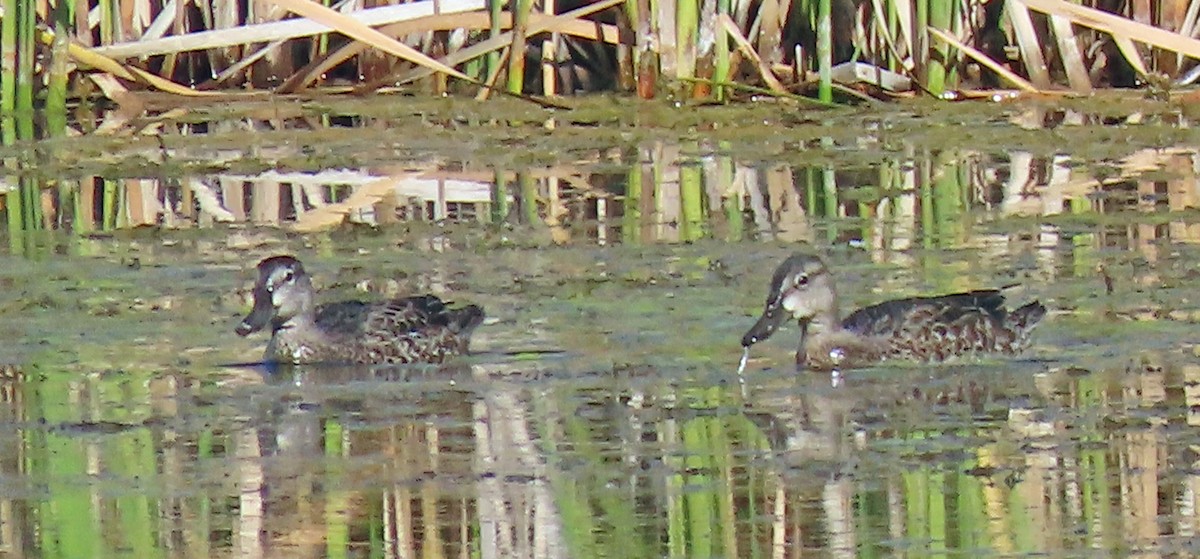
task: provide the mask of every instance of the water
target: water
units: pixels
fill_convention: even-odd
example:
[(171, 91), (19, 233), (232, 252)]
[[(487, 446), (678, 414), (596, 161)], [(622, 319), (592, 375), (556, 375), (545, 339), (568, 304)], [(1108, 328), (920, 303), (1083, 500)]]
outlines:
[[(489, 125), (467, 107), (468, 134), (426, 113), (425, 139), (393, 132), (391, 114), (377, 127), (258, 134), (213, 131), (210, 145), (191, 137), (166, 138), (172, 164), (144, 163), (126, 151), (102, 162), (82, 143), (39, 146), (75, 156), (60, 169), (34, 166), (9, 176), (0, 283), (0, 423), (0, 554), (13, 557), (438, 556), (528, 557), (1073, 556), (1195, 553), (1197, 362), (1194, 331), (1199, 318), (1195, 151), (1175, 143), (1179, 123), (1166, 117), (1109, 127), (1078, 117), (1073, 129), (1010, 126), (1020, 111), (979, 116), (949, 110), (949, 133), (909, 112), (846, 117), (770, 130), (717, 128), (714, 139), (620, 137), (621, 112), (593, 135), (517, 124)], [(836, 388), (828, 376), (793, 371), (794, 327), (753, 348), (739, 384), (740, 338), (759, 310), (774, 266), (798, 248), (825, 254), (839, 283), (844, 312), (892, 297), (1014, 284), (1010, 304), (1038, 298), (1051, 310), (1025, 355), (932, 366), (900, 363), (844, 373)], [(469, 357), (445, 366), (301, 368), (271, 372), (253, 366), (266, 339), (236, 337), (258, 258), (286, 251), (302, 257), (326, 300), (430, 293), (488, 309)]]

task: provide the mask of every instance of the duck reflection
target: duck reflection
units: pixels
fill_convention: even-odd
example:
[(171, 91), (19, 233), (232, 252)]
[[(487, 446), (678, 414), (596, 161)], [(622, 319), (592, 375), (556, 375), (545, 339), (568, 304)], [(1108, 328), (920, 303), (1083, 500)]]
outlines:
[[(388, 519), (383, 536), (392, 548), (407, 547), (406, 556), (430, 552), (458, 554), (481, 546), (494, 550), (490, 556), (531, 557), (535, 539), (544, 549), (563, 549), (559, 513), (549, 490), (548, 462), (529, 419), (537, 394), (526, 379), (543, 377), (536, 363), (460, 363), (448, 365), (354, 366), (295, 365), (263, 374), (264, 383), (254, 395), (256, 413), (245, 430), (238, 456), (260, 473), (248, 476), (243, 489), (247, 510), (261, 509), (266, 519), (304, 517), (306, 496), (325, 500), (349, 499), (355, 506), (342, 512), (349, 516), (384, 514)], [(275, 534), (296, 526), (272, 526), (268, 519), (256, 533)], [(256, 545), (279, 544), (279, 535), (269, 541), (260, 539)], [(327, 523), (327, 518), (312, 518), (315, 524)], [(246, 540), (251, 552), (256, 544)]]

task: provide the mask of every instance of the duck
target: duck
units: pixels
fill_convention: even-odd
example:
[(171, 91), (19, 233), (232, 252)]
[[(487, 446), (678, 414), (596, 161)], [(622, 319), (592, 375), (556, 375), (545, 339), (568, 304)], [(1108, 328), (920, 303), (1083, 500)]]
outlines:
[(254, 307), (234, 329), (237, 334), (244, 337), (267, 328), (272, 332), (264, 354), (264, 362), (274, 364), (340, 363), (361, 364), (443, 363), (450, 356), (468, 353), (471, 335), (485, 317), (484, 310), (475, 304), (454, 308), (434, 295), (421, 295), (376, 302), (346, 301), (317, 305), (312, 280), (300, 260), (290, 255), (279, 255), (263, 259), (257, 265), (258, 276), (253, 288)]
[(1012, 310), (1004, 308), (1005, 298), (1000, 289), (985, 289), (943, 295), (897, 299), (858, 309), (842, 319), (839, 315), (839, 304), (834, 278), (824, 261), (817, 255), (797, 253), (787, 258), (774, 272), (763, 311), (759, 319), (744, 335), (741, 342), (745, 352), (753, 345), (769, 338), (789, 316), (799, 322), (800, 336), (796, 359), (798, 369), (835, 370), (868, 366), (887, 360), (899, 359), (934, 363), (962, 356), (988, 354), (1014, 355), (1028, 348), (1031, 333), (1046, 315), (1046, 307), (1036, 300)]

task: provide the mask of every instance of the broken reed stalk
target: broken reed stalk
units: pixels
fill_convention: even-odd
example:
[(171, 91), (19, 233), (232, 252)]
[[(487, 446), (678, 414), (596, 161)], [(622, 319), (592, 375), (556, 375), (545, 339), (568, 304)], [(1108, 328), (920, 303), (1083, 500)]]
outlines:
[(697, 78), (697, 55), (699, 35), (700, 8), (699, 3), (703, 0), (677, 0), (675, 45), (677, 56), (676, 78)]

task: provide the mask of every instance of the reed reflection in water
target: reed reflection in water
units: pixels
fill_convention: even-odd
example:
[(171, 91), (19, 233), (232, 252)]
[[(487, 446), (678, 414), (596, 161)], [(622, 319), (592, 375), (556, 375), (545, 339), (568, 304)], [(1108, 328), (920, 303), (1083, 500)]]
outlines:
[[(741, 163), (721, 154), (658, 142), (627, 153), (616, 151), (577, 165), (515, 170), (425, 164), (328, 170), (311, 173), (269, 171), (253, 175), (223, 173), (166, 180), (144, 178), (57, 180), (49, 184), (26, 179), (9, 180), (1, 193), (12, 246), (20, 231), (67, 229), (81, 233), (147, 226), (175, 228), (210, 227), (219, 222), (280, 226), (297, 231), (317, 231), (348, 222), (377, 225), (409, 221), (524, 224), (547, 229), (555, 242), (674, 242), (713, 238), (735, 241), (753, 236), (789, 241), (814, 239), (813, 219), (850, 218), (827, 228), (819, 234), (829, 242), (853, 240), (892, 250), (962, 243), (971, 224), (1011, 216), (1101, 215), (1122, 212), (1180, 212), (1196, 206), (1195, 149), (1137, 150), (1101, 175), (1079, 168), (1070, 156), (1038, 157), (1019, 151), (995, 154), (941, 152), (847, 168), (829, 166), (801, 167), (778, 163)], [(1200, 226), (1182, 218), (1166, 220), (1166, 227), (1141, 225), (1120, 233), (1110, 227), (1106, 234), (1122, 234), (1143, 244), (1159, 238), (1194, 241)]]
[[(859, 168), (739, 163), (692, 147), (651, 144), (605, 163), (513, 172), (445, 166), (15, 185), (3, 195), (9, 226), (0, 332), (27, 330), (36, 313), (51, 313), (64, 331), (82, 324), (148, 321), (167, 302), (115, 307), (101, 298), (133, 290), (82, 282), (141, 239), (138, 226), (162, 226), (152, 253), (167, 264), (119, 280), (184, 283), (176, 270), (204, 268), (188, 280), (202, 295), (184, 290), (175, 304), (197, 314), (198, 329), (220, 331), (236, 304), (215, 296), (239, 282), (231, 264), (218, 274), (186, 245), (182, 230), (243, 222), (267, 247), (217, 249), (252, 252), (286, 244), (277, 231), (335, 231), (341, 223), (447, 225), (430, 227), (440, 239), (452, 237), (457, 224), (500, 224), (566, 245), (551, 258), (520, 246), (491, 251), (484, 258), (451, 243), (417, 247), (432, 268), (471, 259), (489, 272), (538, 282), (499, 294), (499, 327), (528, 335), (535, 323), (566, 349), (565, 355), (514, 356), (491, 350), (450, 368), (261, 371), (221, 368), (186, 344), (121, 341), (118, 331), (53, 338), (0, 369), (0, 549), (12, 557), (293, 557), (298, 555), (577, 557), (1084, 554), (1189, 550), (1198, 522), (1194, 414), (1200, 382), (1191, 335), (1198, 312), (1191, 293), (1196, 227), (1194, 153), (1183, 149), (1136, 152), (1101, 180), (1063, 157), (935, 153)], [(1032, 357), (1009, 361), (930, 367), (889, 367), (855, 373), (837, 390), (825, 377), (798, 375), (769, 356), (752, 365), (745, 400), (732, 374), (737, 338), (761, 300), (760, 281), (792, 246), (746, 239), (810, 242), (830, 248), (857, 300), (928, 288), (969, 288), (985, 269), (1027, 273), (1020, 277), (1057, 312), (1040, 331)], [(40, 260), (42, 229), (67, 229), (82, 250)], [(70, 360), (66, 348), (115, 344), (120, 358)], [(627, 245), (664, 245), (661, 254), (647, 249), (624, 275), (616, 261)], [(164, 339), (188, 339), (183, 314), (157, 319)], [(31, 278), (70, 293), (97, 294), (83, 300), (32, 294)], [(353, 262), (355, 246), (328, 249), (330, 259), (360, 264), (384, 257), (381, 250)], [(353, 269), (332, 281), (357, 286), (380, 268)], [(728, 332), (729, 355), (700, 347)], [(1116, 294), (1105, 292), (1097, 266), (1110, 266)], [(607, 338), (599, 357), (579, 340)], [(404, 281), (454, 283), (453, 273)], [(568, 309), (560, 317), (539, 315), (546, 308)]]
[(838, 390), (819, 378), (777, 379), (742, 404), (735, 388), (684, 384), (651, 370), (559, 376), (536, 365), (491, 363), (436, 370), (298, 370), (252, 383), (253, 374), (215, 390), (187, 375), (162, 375), (147, 384), (97, 377), (66, 380), (73, 402), (42, 400), (46, 422), (28, 422), (38, 392), (52, 393), (60, 379), (33, 383), (12, 373), (3, 381), (9, 433), (0, 439), (4, 447), (3, 549), (12, 556), (272, 556), (366, 554), (398, 557), (477, 554), (484, 557), (658, 556), (793, 557), (819, 549), (836, 557), (891, 552), (1021, 554), (1128, 548), (1168, 549), (1181, 545), (1194, 525), (1195, 478), (1174, 464), (1189, 455), (1194, 439), (1163, 429), (1173, 423), (1192, 425), (1193, 394), (1177, 401), (1172, 388), (1197, 384), (1199, 367), (1165, 365), (1150, 357), (1145, 370), (1112, 383), (1096, 375), (1042, 374), (1032, 365), (941, 368), (929, 382), (926, 369), (863, 375)]

